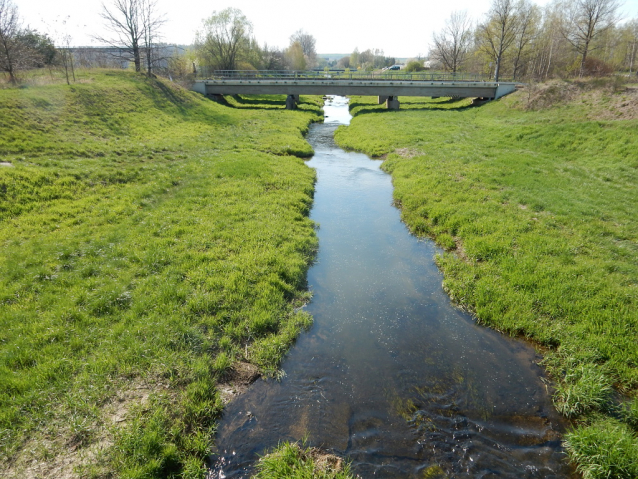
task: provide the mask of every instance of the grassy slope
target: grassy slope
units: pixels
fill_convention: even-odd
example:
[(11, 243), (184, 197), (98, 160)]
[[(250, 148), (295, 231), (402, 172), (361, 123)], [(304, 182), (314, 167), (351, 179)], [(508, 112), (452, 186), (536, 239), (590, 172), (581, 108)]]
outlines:
[[(576, 420), (577, 428), (568, 438), (570, 454), (589, 477), (638, 477), (638, 399), (638, 196), (638, 120), (602, 121), (594, 119), (587, 95), (557, 107), (536, 111), (524, 111), (525, 93), (521, 92), (479, 108), (467, 108), (468, 101), (402, 98), (401, 112), (387, 112), (368, 99), (354, 98), (351, 106), (356, 116), (349, 127), (337, 131), (338, 144), (379, 156), (388, 154), (383, 166), (393, 176), (396, 201), (401, 207), (404, 220), (415, 234), (432, 236), (451, 252), (438, 259), (445, 276), (445, 287), (457, 302), (475, 313), (477, 321), (514, 335), (525, 335), (546, 348), (546, 366), (558, 381), (555, 402), (558, 409)], [(613, 387), (626, 395), (623, 401), (613, 395)]]
[[(58, 474), (68, 458), (82, 477), (100, 476), (112, 470), (119, 477), (165, 477), (177, 473), (201, 478), (215, 420), (222, 407), (215, 385), (234, 360), (247, 360), (272, 373), (292, 340), (311, 320), (292, 308), (304, 298), (305, 274), (316, 247), (313, 225), (307, 216), (312, 201), (314, 174), (298, 157), (313, 153), (302, 136), (310, 122), (318, 118), (319, 105), (307, 104), (305, 112), (240, 110), (222, 106), (161, 81), (122, 72), (86, 73), (78, 84), (0, 90), (0, 161), (12, 161), (14, 168), (0, 167), (0, 468), (18, 474)], [(33, 459), (45, 463), (40, 469), (28, 470)], [(108, 452), (96, 454), (96, 443)]]

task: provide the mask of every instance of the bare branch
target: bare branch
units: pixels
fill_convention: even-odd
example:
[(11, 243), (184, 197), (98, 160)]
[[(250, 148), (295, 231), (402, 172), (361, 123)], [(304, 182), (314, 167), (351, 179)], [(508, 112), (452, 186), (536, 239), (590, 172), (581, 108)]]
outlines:
[(471, 41), (472, 25), (466, 11), (461, 12), (453, 12), (450, 17), (446, 22), (442, 32), (433, 34), (433, 40), (432, 57), (443, 64), (444, 68), (449, 71), (456, 73), (462, 65), (466, 57)]

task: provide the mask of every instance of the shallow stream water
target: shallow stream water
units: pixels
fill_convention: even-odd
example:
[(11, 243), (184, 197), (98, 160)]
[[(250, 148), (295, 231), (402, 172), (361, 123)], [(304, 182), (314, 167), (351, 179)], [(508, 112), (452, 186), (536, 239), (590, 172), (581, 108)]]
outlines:
[(318, 178), (311, 218), (319, 224), (319, 254), (307, 277), (314, 296), (307, 309), (315, 319), (310, 331), (301, 335), (282, 365), (285, 375), (282, 380), (259, 380), (226, 408), (218, 430), (211, 474), (215, 478), (248, 477), (257, 458), (284, 440), (301, 440), (351, 459), (353, 472), (364, 478), (418, 478), (440, 469), (453, 478), (565, 478), (571, 475), (559, 442), (563, 424), (551, 405), (533, 347), (474, 324), (472, 318), (453, 305), (441, 287), (442, 277), (433, 260), (438, 251), (432, 241), (414, 238), (400, 220), (400, 213), (392, 204), (392, 179), (380, 169), (380, 163), (358, 153), (345, 152), (336, 146), (332, 137), (338, 125), (349, 123), (347, 100), (338, 96), (326, 102), (326, 123), (314, 125), (307, 138), (317, 152), (307, 164), (317, 170)]

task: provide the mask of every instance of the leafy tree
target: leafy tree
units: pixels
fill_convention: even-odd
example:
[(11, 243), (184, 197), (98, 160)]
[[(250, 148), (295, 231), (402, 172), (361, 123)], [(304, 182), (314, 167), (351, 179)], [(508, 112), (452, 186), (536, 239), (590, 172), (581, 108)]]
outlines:
[(196, 44), (200, 57), (205, 64), (215, 69), (226, 70), (236, 70), (238, 60), (247, 52), (252, 32), (252, 25), (245, 15), (237, 8), (230, 7), (215, 13), (203, 21), (202, 30), (198, 31), (196, 37)]
[(301, 29), (292, 34), (290, 38), (290, 47), (295, 43), (299, 43), (302, 49), (303, 55), (305, 56), (306, 60), (307, 67), (313, 68), (316, 64), (316, 40), (313, 36)]
[(352, 68), (358, 68), (360, 65), (360, 53), (357, 47), (351, 54), (350, 56), (349, 67)]
[(41, 34), (34, 30), (27, 29), (19, 35), (19, 41), (23, 43), (23, 46), (30, 50), (32, 52), (33, 66), (40, 68), (53, 65), (55, 61), (57, 51), (53, 42), (46, 34)]
[(363, 70), (372, 70), (374, 67), (374, 54), (371, 49), (363, 50), (359, 55), (359, 64)]
[(468, 17), (467, 12), (453, 12), (447, 20), (442, 31), (433, 35), (433, 46), (431, 51), (431, 55), (434, 60), (440, 62), (446, 70), (456, 73), (463, 63), (468, 52), (472, 38), (471, 21)]
[(417, 72), (425, 70), (425, 69), (422, 62), (417, 60), (410, 60), (405, 67), (405, 71), (408, 72)]
[(307, 66), (306, 58), (303, 52), (303, 48), (299, 42), (294, 42), (286, 51), (286, 57), (288, 64), (292, 70), (305, 70)]
[(630, 74), (633, 73), (636, 62), (638, 51), (638, 19), (633, 19), (624, 26), (626, 50), (625, 57), (626, 64), (628, 64), (628, 70)]
[(609, 29), (614, 27), (617, 20), (616, 12), (619, 6), (619, 0), (572, 0), (568, 9), (568, 16), (566, 22), (564, 22), (562, 32), (565, 37), (581, 57), (580, 66), (580, 75), (583, 75), (588, 54), (593, 48), (592, 42)]
[(350, 56), (344, 56), (338, 60), (337, 65), (340, 68), (344, 68), (342, 69), (349, 68), (350, 68)]

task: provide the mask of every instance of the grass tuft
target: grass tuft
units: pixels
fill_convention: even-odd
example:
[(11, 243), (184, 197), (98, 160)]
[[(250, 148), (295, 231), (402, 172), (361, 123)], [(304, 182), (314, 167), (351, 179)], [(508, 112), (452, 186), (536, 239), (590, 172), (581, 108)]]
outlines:
[(625, 425), (611, 419), (604, 419), (596, 421), (589, 425), (582, 426), (567, 434), (565, 438), (565, 448), (572, 461), (577, 464), (577, 470), (582, 474), (584, 479), (599, 479), (606, 478), (629, 479), (638, 477), (638, 440)]
[(303, 444), (286, 442), (277, 447), (274, 451), (260, 458), (257, 464), (257, 473), (253, 478), (258, 479), (352, 479), (349, 464), (344, 463), (339, 457), (323, 453), (318, 449), (306, 447), (305, 442)]

